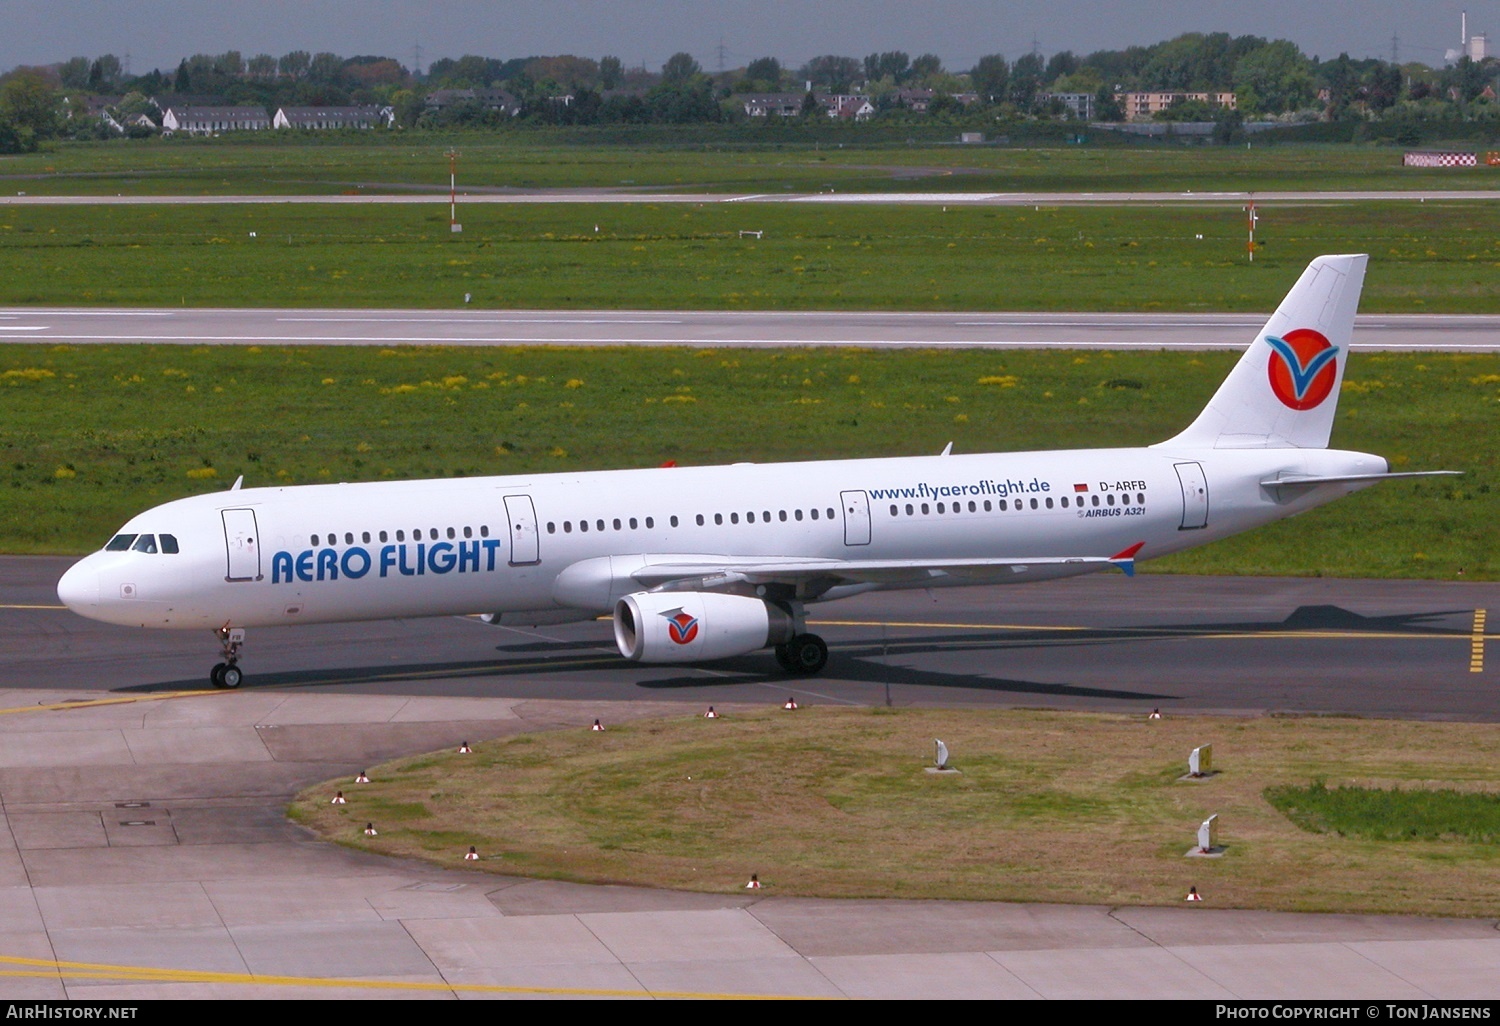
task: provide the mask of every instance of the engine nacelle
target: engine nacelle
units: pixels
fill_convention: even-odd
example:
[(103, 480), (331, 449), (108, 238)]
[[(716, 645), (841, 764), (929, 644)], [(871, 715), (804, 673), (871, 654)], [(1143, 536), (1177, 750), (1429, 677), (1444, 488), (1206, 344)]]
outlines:
[(727, 594), (700, 592), (653, 593), (641, 592), (623, 596), (614, 606), (614, 631), (618, 649), (626, 659), (647, 663), (692, 663), (741, 655), (790, 640), (794, 632), (791, 617), (779, 607), (758, 598)]

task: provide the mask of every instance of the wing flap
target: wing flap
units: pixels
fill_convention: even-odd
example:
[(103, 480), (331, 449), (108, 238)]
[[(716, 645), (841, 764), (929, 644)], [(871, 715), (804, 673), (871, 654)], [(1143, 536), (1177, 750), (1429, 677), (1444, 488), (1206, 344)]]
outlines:
[(1014, 579), (1024, 575), (1038, 576), (1088, 572), (1118, 566), (1128, 572), (1133, 569), (1134, 550), (1115, 557), (1082, 557), (866, 560), (746, 558), (726, 557), (721, 561), (653, 562), (634, 571), (630, 576), (645, 588), (656, 588), (684, 581), (701, 581), (706, 591), (743, 582), (751, 584), (798, 584), (822, 579), (840, 584), (894, 584), (917, 585), (942, 577), (959, 577), (978, 582)]

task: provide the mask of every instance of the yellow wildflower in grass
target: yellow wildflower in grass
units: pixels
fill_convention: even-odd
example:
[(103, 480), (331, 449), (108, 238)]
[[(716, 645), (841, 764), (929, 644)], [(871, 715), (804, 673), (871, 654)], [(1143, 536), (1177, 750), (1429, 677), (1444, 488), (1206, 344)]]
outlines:
[(61, 480), (71, 479), (77, 476), (76, 472), (71, 466), (58, 466), (53, 474), (55, 478)]
[(335, 384), (335, 379), (331, 377), (326, 377), (321, 380), (321, 384), (326, 386)]
[(217, 477), (217, 472), (215, 468), (211, 467), (200, 467), (186, 472), (186, 476), (191, 479), (198, 480), (205, 480), (212, 479)]
[(998, 386), (998, 387), (1007, 388), (1015, 387), (1018, 383), (1019, 379), (1014, 375), (993, 375), (979, 378), (977, 383), (981, 385)]
[(551, 450), (549, 455), (555, 458), (565, 458), (569, 455), (566, 450), (560, 446), (556, 446)]
[(19, 381), (26, 381), (37, 382), (57, 376), (53, 371), (43, 368), (24, 368), (8, 370), (0, 374), (0, 380), (5, 380), (8, 384), (13, 384)]
[(954, 419), (955, 423), (962, 424), (968, 424), (969, 418), (967, 414), (959, 413), (961, 414), (956, 415)]
[(573, 378), (567, 381), (564, 387), (571, 389), (575, 389), (583, 387), (584, 383), (581, 379)]

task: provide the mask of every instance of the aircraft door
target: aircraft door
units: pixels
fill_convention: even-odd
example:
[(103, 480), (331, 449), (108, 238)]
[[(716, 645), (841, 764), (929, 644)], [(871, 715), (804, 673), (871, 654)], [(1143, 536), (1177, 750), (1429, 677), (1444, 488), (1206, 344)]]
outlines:
[(871, 520), (868, 494), (862, 490), (841, 491), (841, 499), (844, 512), (845, 544), (850, 546), (871, 544)]
[(508, 563), (512, 566), (534, 565), (540, 562), (538, 528), (532, 499), (525, 495), (504, 496), (508, 527), (510, 549)]
[(1181, 485), (1183, 500), (1183, 515), (1180, 530), (1200, 529), (1206, 527), (1208, 515), (1208, 495), (1206, 479), (1201, 464), (1197, 462), (1188, 462), (1174, 464)]
[(226, 582), (258, 580), (262, 579), (256, 518), (253, 509), (227, 509), (221, 511), (227, 549), (227, 567)]

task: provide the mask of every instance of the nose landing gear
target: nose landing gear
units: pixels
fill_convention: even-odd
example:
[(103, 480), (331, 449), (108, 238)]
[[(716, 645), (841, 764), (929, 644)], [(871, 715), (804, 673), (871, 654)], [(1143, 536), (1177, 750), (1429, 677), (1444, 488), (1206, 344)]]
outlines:
[(210, 680), (214, 687), (224, 689), (234, 689), (239, 687), (243, 679), (243, 674), (237, 664), (239, 652), (245, 641), (245, 631), (241, 628), (231, 628), (227, 624), (215, 631), (220, 641), (222, 648), (223, 661), (215, 665), (210, 672)]

